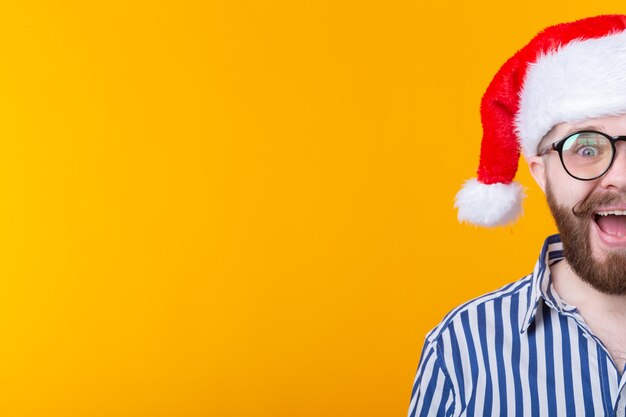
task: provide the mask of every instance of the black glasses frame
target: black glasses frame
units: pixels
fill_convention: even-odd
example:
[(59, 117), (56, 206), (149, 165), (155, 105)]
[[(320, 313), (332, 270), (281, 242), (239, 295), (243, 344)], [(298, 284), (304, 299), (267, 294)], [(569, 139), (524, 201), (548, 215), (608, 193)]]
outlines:
[[(600, 131), (588, 130), (584, 130), (575, 132), (560, 140), (552, 144), (551, 147), (546, 149), (539, 154), (540, 157), (550, 151), (557, 151), (563, 167), (570, 176), (578, 180), (585, 181), (589, 181), (597, 179), (606, 174), (611, 167), (614, 161), (616, 153), (616, 143), (619, 141), (626, 141), (626, 136), (611, 136)], [(563, 159), (563, 148), (567, 140), (573, 136), (582, 133), (591, 133), (598, 134), (606, 138), (610, 142), (612, 149), (611, 161), (605, 170), (600, 174), (592, 178), (581, 178), (574, 175), (567, 169)]]

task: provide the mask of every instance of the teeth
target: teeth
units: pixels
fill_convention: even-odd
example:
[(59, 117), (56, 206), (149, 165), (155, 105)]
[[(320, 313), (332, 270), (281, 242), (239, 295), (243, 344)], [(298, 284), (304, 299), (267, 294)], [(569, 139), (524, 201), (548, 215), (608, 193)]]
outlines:
[(609, 211), (597, 212), (596, 214), (601, 216), (614, 215), (626, 215), (626, 210), (612, 210), (614, 211)]
[(604, 232), (611, 236), (617, 237), (619, 238), (623, 238), (625, 235), (624, 234), (620, 232), (614, 233)]

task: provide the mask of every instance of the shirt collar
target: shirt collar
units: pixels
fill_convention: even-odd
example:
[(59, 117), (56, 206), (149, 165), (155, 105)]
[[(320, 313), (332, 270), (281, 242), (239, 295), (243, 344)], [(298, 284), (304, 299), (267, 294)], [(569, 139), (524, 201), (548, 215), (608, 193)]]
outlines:
[(521, 317), (524, 319), (520, 325), (520, 332), (524, 333), (534, 321), (539, 304), (542, 299), (549, 307), (561, 312), (572, 309), (572, 307), (566, 305), (554, 291), (549, 267), (564, 258), (561, 240), (559, 234), (548, 236), (544, 243), (539, 258), (531, 275), (531, 287), (527, 301), (525, 313)]

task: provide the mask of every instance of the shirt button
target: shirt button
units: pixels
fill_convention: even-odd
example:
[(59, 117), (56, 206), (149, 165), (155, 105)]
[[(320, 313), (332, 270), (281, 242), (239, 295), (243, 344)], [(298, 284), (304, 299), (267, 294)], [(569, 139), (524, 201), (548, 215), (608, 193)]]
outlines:
[(617, 410), (617, 414), (616, 412), (617, 417), (624, 417), (625, 415), (625, 411), (622, 409)]

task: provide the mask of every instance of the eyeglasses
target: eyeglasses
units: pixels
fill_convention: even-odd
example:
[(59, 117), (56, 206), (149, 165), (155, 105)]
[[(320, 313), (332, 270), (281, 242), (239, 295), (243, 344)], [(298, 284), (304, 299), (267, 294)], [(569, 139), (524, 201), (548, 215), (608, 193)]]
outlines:
[(601, 132), (588, 130), (576, 132), (552, 144), (551, 147), (541, 152), (539, 157), (550, 151), (557, 151), (565, 171), (574, 178), (584, 181), (594, 180), (604, 175), (610, 168), (614, 160), (616, 152), (616, 142), (621, 141), (626, 141), (626, 136), (617, 136), (613, 137)]

